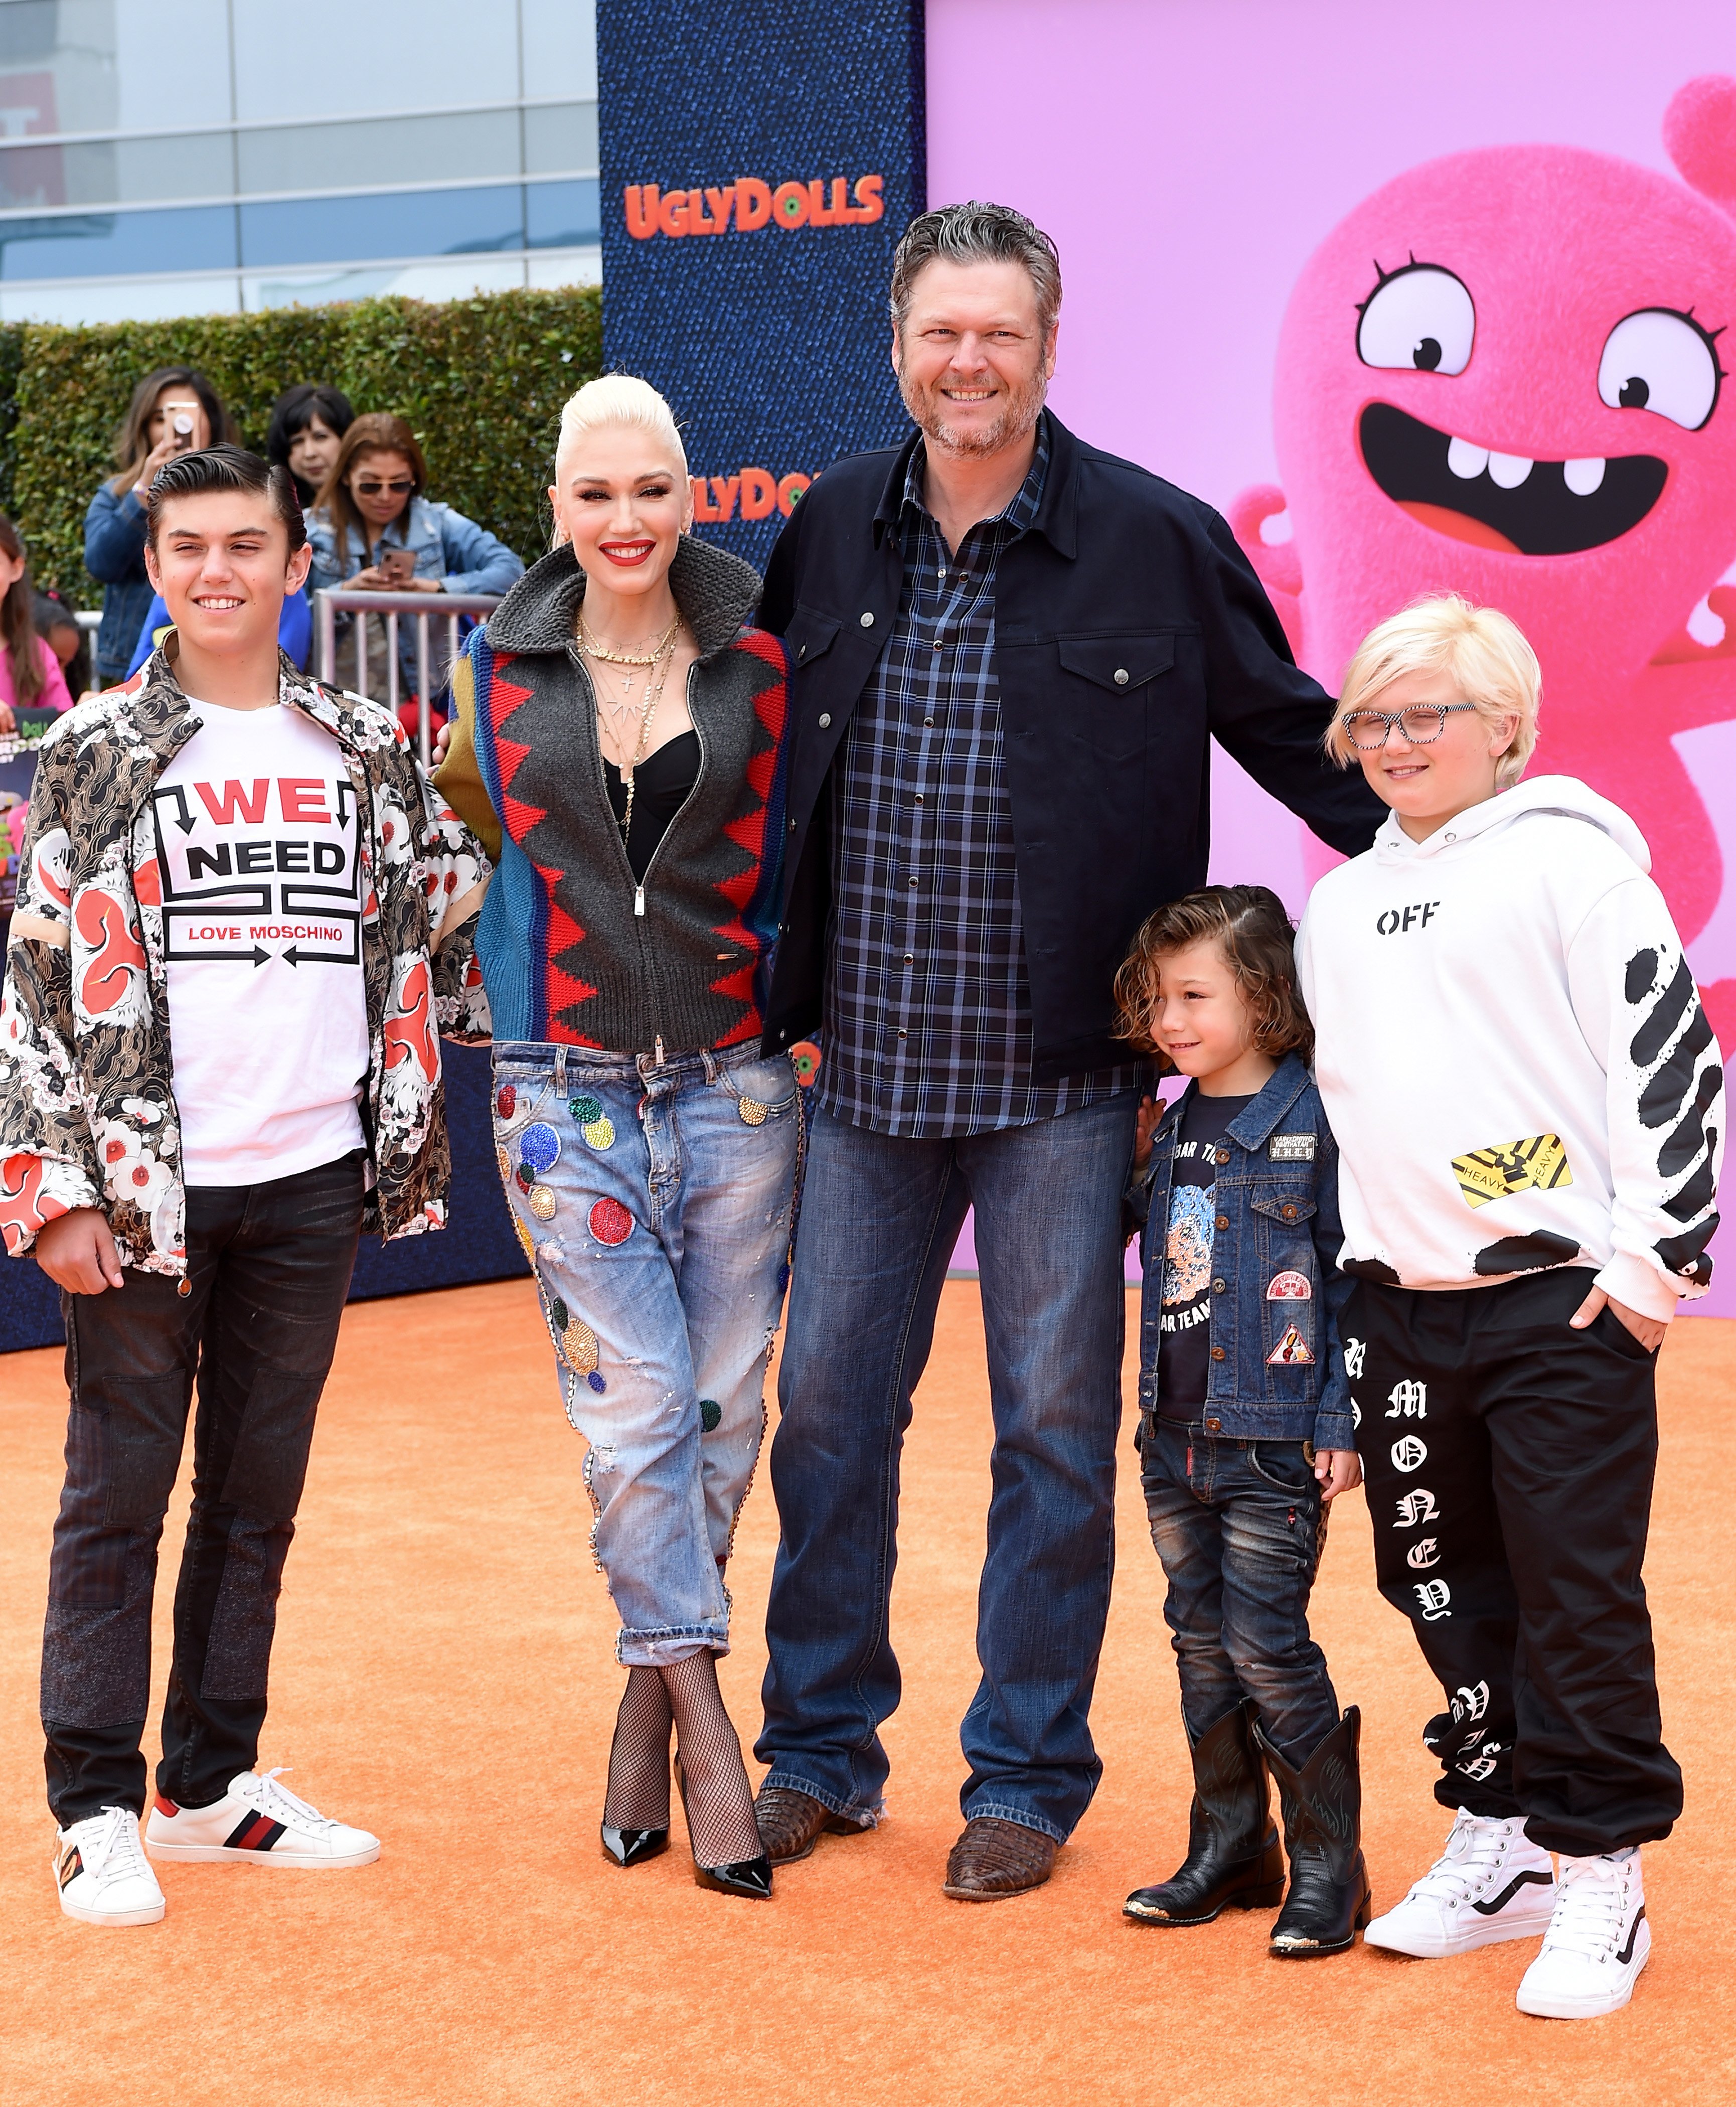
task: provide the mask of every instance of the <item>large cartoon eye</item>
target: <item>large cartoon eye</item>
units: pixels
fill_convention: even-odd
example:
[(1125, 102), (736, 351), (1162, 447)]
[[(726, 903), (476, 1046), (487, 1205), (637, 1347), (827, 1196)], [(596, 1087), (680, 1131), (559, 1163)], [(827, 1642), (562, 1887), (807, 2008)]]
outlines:
[(1712, 339), (1690, 316), (1662, 308), (1641, 310), (1624, 318), (1609, 334), (1600, 359), (1598, 382), (1601, 400), (1612, 407), (1650, 409), (1689, 430), (1698, 430), (1707, 422), (1717, 402), (1721, 375)]
[(1384, 278), (1360, 310), (1357, 348), (1363, 363), (1379, 368), (1406, 368), (1454, 375), (1463, 371), (1471, 359), (1476, 315), (1469, 292), (1458, 277), (1442, 267), (1414, 263)]

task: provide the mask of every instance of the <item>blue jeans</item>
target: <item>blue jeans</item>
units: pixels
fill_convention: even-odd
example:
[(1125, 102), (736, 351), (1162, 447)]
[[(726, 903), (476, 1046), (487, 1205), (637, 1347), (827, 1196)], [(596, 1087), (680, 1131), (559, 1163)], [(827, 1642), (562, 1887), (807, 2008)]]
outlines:
[(1000, 1817), (1065, 1840), (1090, 1802), (1101, 1771), (1088, 1726), (1113, 1567), (1113, 1498), (1124, 1319), (1119, 1198), (1131, 1160), (1136, 1096), (1130, 1093), (1048, 1121), (975, 1136), (936, 1139), (890, 1138), (815, 1112), (770, 1467), (782, 1528), (769, 1608), (765, 1729), (756, 1750), (773, 1784), (796, 1787), (848, 1819), (877, 1820), (889, 1763), (878, 1732), (901, 1696), (887, 1617), (896, 1553), (900, 1451), (949, 1261), (967, 1206), (973, 1203), (994, 1428), (987, 1556), (980, 1588), (977, 1648), (983, 1677), (961, 1728), (969, 1775), (960, 1797), (966, 1817)]
[(756, 1048), (654, 1058), (518, 1041), (494, 1049), (494, 1125), (506, 1197), (539, 1285), (567, 1420), (588, 1443), (583, 1475), (595, 1516), (591, 1545), (621, 1619), (617, 1656), (624, 1665), (673, 1664), (704, 1649), (727, 1652), (729, 1603), (722, 1575), (764, 1435), (764, 1370), (781, 1308), (801, 1116), (788, 1058), (759, 1059)]
[(1300, 1441), (1258, 1440), (1210, 1435), (1203, 1426), (1147, 1417), (1142, 1429), (1142, 1479), (1153, 1539), (1169, 1584), (1164, 1610), (1178, 1664), (1184, 1719), (1195, 1738), (1247, 1697), (1257, 1705), (1263, 1732), (1288, 1761), (1300, 1764), (1339, 1722), (1339, 1711), (1322, 1651), (1310, 1633), (1306, 1613), (1326, 1530), (1320, 1489)]

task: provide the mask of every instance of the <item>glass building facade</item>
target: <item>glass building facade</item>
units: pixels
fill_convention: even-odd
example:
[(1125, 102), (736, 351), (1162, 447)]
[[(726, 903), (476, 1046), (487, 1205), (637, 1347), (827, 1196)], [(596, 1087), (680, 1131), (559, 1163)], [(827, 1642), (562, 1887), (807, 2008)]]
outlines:
[(0, 319), (76, 323), (317, 303), (396, 292), (435, 300), (510, 286), (593, 283), (599, 275), (594, 0), (0, 0)]

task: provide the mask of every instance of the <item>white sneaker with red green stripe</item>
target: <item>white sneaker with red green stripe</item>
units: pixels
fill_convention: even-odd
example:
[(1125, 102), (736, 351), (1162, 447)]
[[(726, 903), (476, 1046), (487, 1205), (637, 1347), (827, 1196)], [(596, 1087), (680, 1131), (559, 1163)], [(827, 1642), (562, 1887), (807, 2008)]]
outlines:
[(96, 1925), (130, 1926), (158, 1922), (164, 1916), (165, 1899), (141, 1847), (137, 1817), (130, 1808), (111, 1805), (58, 1831), (53, 1865), (61, 1907), (65, 1916)]
[(280, 1784), (280, 1768), (261, 1775), (248, 1771), (234, 1777), (224, 1798), (207, 1807), (183, 1808), (158, 1794), (144, 1834), (146, 1848), (153, 1859), (204, 1862), (236, 1860), (300, 1869), (334, 1869), (372, 1863), (381, 1853), (379, 1840), (367, 1832), (328, 1818)]

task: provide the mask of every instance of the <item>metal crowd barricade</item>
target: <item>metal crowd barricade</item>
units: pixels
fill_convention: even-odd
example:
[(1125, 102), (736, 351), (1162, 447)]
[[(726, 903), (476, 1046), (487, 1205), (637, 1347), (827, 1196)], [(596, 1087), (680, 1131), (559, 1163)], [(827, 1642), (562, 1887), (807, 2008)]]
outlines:
[[(430, 631), (436, 621), (446, 624), (446, 649), (439, 662), (439, 679), (443, 679), (460, 653), (460, 617), (482, 618), (500, 603), (497, 595), (401, 592), (337, 588), (322, 588), (315, 594), (317, 676), (330, 685), (351, 685), (355, 691), (384, 705), (396, 718), (400, 702), (399, 618), (406, 615), (415, 618), (419, 749), (424, 767), (430, 764), (432, 747), (431, 692), (435, 684), (436, 655)], [(383, 618), (386, 628), (388, 694), (384, 698), (370, 694), (368, 670), (368, 618)], [(339, 614), (354, 616), (355, 680), (347, 684), (339, 681), (337, 625)]]

